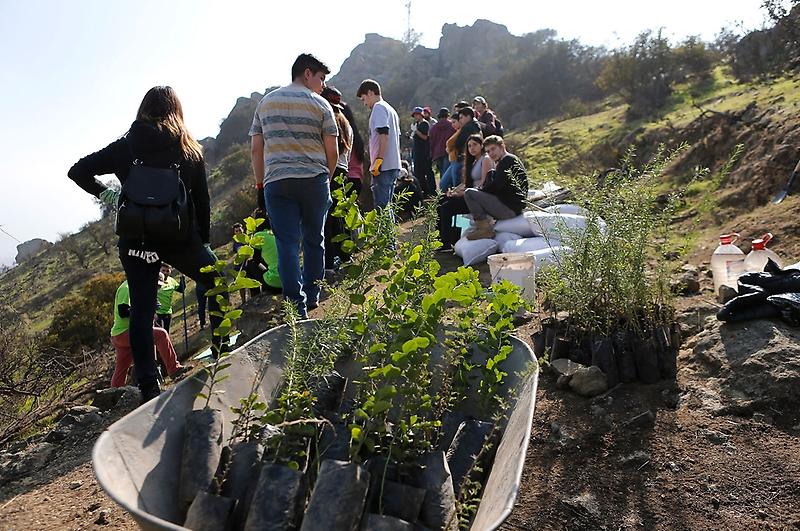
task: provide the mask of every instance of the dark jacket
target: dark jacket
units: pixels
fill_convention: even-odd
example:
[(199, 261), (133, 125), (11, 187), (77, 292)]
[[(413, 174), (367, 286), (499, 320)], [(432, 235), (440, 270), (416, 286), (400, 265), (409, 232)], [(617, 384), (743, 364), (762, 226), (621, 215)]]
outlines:
[[(98, 197), (107, 187), (95, 177), (100, 175), (115, 174), (121, 183), (125, 182), (134, 158), (140, 159), (145, 165), (166, 168), (175, 163), (180, 164), (180, 178), (192, 200), (197, 230), (203, 243), (209, 243), (210, 225), (210, 204), (204, 160), (190, 161), (184, 157), (180, 148), (179, 140), (166, 131), (161, 131), (146, 122), (134, 121), (125, 136), (113, 142), (104, 148), (79, 160), (68, 172), (68, 176), (87, 192)], [(135, 246), (134, 242), (121, 241), (119, 245), (127, 247)]]
[(522, 212), (527, 199), (528, 187), (527, 173), (519, 158), (511, 154), (506, 154), (497, 164), (495, 169), (488, 172), (485, 183), (482, 187), (482, 191), (492, 194), (498, 197), (502, 203), (510, 208), (518, 215)]
[(473, 120), (462, 126), (456, 139), (455, 144), (458, 154), (459, 160), (463, 160), (464, 149), (469, 137), (474, 134), (481, 134), (481, 128), (479, 122), (474, 119)]

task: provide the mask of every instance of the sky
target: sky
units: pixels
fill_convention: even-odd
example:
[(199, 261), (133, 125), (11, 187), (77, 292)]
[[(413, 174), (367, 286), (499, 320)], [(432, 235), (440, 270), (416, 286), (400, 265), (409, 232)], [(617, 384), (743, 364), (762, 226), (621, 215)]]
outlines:
[[(334, 75), (354, 47), (363, 42), (366, 32), (400, 39), (407, 28), (406, 0), (273, 2), (246, 0), (213, 1), (209, 0), (0, 0), (0, 225), (0, 264), (12, 264), (18, 243), (37, 237), (55, 241), (59, 234), (74, 232), (100, 214), (91, 197), (66, 177), (68, 169), (81, 157), (100, 149), (126, 132), (145, 92), (154, 85), (172, 85), (182, 101), (187, 127), (197, 139), (215, 135), (238, 97), (288, 82), (291, 63), (300, 52), (311, 52), (331, 66)], [(552, 27), (563, 38), (578, 38), (582, 43), (612, 47), (629, 44), (641, 30), (664, 28), (664, 34), (675, 41), (692, 34), (710, 40), (723, 26), (748, 30), (762, 27), (765, 22), (760, 0), (674, 0), (667, 2), (617, 0), (503, 1), (446, 0), (415, 2), (411, 6), (411, 23), (425, 47), (437, 48), (443, 24), (471, 25), (479, 17), (503, 24), (515, 35)]]

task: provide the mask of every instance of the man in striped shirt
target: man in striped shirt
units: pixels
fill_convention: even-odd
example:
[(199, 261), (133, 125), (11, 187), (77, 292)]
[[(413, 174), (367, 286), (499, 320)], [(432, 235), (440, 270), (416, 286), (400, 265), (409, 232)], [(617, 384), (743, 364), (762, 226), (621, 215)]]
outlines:
[[(320, 96), (329, 68), (311, 54), (300, 54), (291, 68), (292, 83), (269, 93), (259, 103), (250, 129), (252, 162), (257, 189), (263, 192), (266, 208), (275, 237), (278, 253), (278, 271), (283, 287), (284, 297), (294, 302), (301, 317), (306, 319), (308, 310), (318, 307), (320, 292), (319, 282), (324, 275), (324, 240), (323, 231), (326, 215), (331, 202), (329, 179), (335, 169), (338, 157), (337, 138), (338, 133), (331, 105)], [(303, 268), (300, 267), (299, 250), (301, 240), (303, 248)]]

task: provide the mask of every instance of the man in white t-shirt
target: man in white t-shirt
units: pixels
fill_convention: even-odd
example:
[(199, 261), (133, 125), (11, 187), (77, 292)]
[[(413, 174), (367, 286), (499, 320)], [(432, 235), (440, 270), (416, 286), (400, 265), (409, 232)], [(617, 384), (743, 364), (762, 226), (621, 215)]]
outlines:
[(399, 118), (394, 108), (382, 99), (380, 85), (374, 80), (369, 79), (362, 81), (355, 95), (371, 110), (369, 121), (369, 137), (370, 171), (372, 175), (372, 184), (371, 188), (376, 208), (385, 208), (390, 204), (395, 184), (400, 172), (400, 129)]

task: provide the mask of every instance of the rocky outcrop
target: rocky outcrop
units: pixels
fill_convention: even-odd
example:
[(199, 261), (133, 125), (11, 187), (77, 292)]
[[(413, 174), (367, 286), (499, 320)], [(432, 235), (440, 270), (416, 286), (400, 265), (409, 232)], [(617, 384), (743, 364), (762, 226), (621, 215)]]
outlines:
[(52, 246), (52, 243), (43, 239), (36, 238), (17, 245), (17, 254), (15, 260), (18, 265), (32, 258), (44, 250)]

